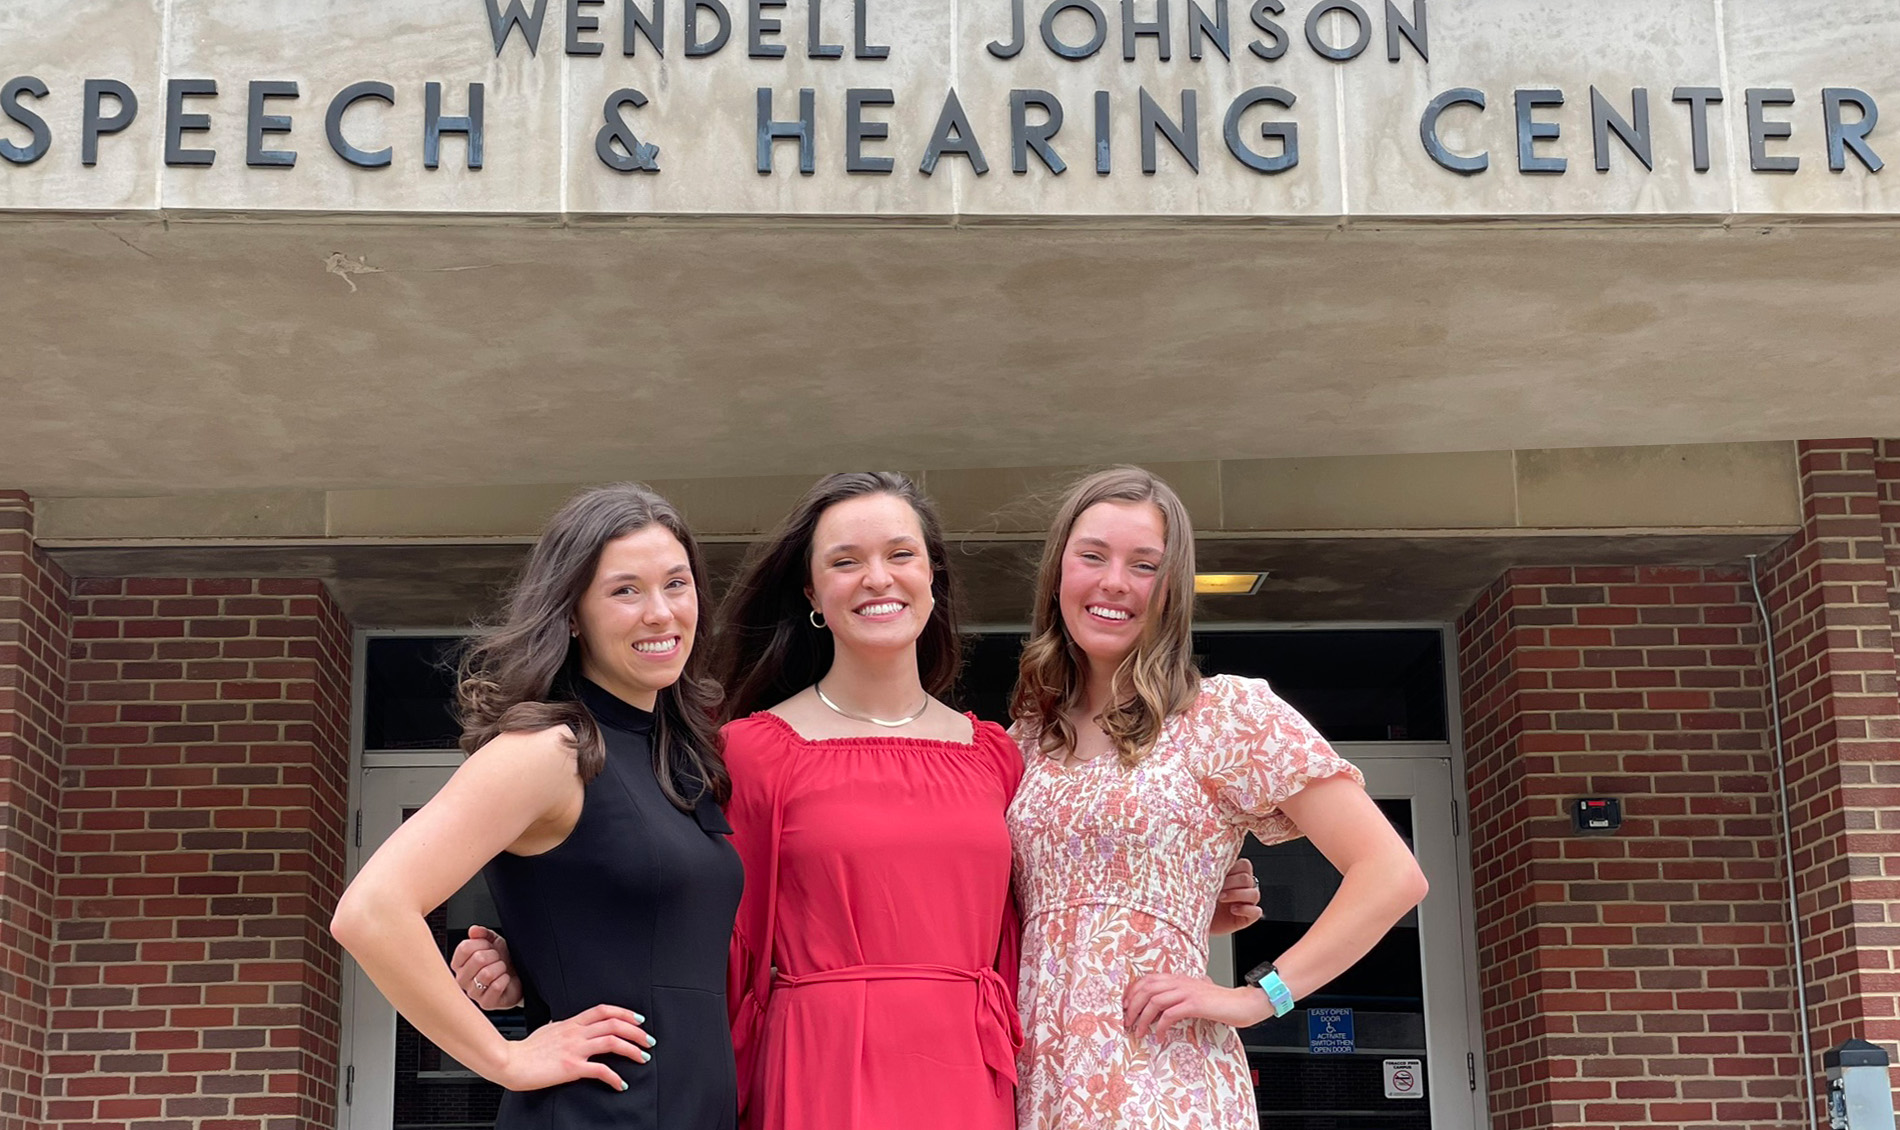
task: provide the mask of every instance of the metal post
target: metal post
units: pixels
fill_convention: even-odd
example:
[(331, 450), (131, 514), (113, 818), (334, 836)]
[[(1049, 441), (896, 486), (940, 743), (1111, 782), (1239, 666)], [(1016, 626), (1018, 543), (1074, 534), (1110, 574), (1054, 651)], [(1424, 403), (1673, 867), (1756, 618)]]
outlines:
[(1828, 1103), (1830, 1130), (1896, 1130), (1893, 1095), (1889, 1078), (1889, 1057), (1883, 1049), (1866, 1040), (1851, 1039), (1824, 1054), (1823, 1061), (1829, 1086)]

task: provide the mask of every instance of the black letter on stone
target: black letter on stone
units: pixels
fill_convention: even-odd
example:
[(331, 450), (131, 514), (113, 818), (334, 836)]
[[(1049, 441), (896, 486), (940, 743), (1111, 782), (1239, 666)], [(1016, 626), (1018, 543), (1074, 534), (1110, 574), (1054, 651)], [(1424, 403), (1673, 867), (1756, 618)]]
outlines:
[[(1830, 169), (1836, 172), (1844, 171), (1846, 164), (1846, 150), (1850, 149), (1870, 173), (1879, 173), (1885, 162), (1873, 152), (1866, 139), (1878, 122), (1878, 108), (1873, 98), (1862, 90), (1851, 88), (1824, 88), (1822, 92), (1827, 133)], [(1858, 110), (1861, 118), (1853, 123), (1843, 123), (1841, 111), (1843, 104), (1853, 104)]]
[(879, 59), (888, 58), (891, 48), (887, 45), (869, 45), (867, 25), (868, 15), (866, 7), (867, 0), (854, 0), (854, 57), (861, 60)]
[(949, 92), (937, 123), (920, 165), (920, 171), (925, 175), (933, 175), (941, 156), (947, 153), (961, 154), (969, 160), (974, 171), (979, 176), (988, 173), (988, 163), (953, 87)]
[[(1092, 0), (1062, 0), (1051, 4), (1045, 11), (1040, 24), (1041, 37), (1050, 51), (1064, 58), (1075, 60), (1084, 59), (1094, 55), (1105, 43), (1107, 26), (1104, 14)], [(1056, 18), (1063, 12), (1071, 9), (1085, 12), (1094, 24), (1094, 35), (1081, 47), (1073, 47), (1063, 42), (1056, 36), (1054, 28)]]
[(822, 0), (809, 0), (808, 19), (808, 57), (816, 59), (823, 58), (843, 58), (844, 46), (823, 43), (821, 23)]
[(1203, 58), (1205, 40), (1211, 40), (1224, 59), (1231, 61), (1231, 35), (1228, 24), (1228, 0), (1215, 0), (1215, 14), (1211, 21), (1207, 15), (1194, 0), (1187, 0), (1188, 18), (1188, 38), (1190, 58), (1197, 61)]
[(519, 27), (532, 55), (537, 54), (548, 0), (534, 0), (534, 9), (532, 15), (527, 14), (523, 9), (521, 0), (509, 0), (505, 13), (499, 8), (499, 0), (486, 0), (496, 54), (500, 55), (513, 28)]
[(1623, 119), (1593, 84), (1590, 89), (1594, 142), (1595, 168), (1602, 173), (1610, 169), (1609, 134), (1612, 130), (1648, 170), (1653, 171), (1648, 90), (1636, 87), (1632, 91), (1632, 121)]
[[(1364, 51), (1369, 44), (1371, 32), (1368, 14), (1353, 0), (1330, 0), (1313, 8), (1305, 22), (1305, 36), (1312, 50), (1326, 58), (1338, 62), (1350, 61)], [(1344, 48), (1333, 48), (1321, 38), (1318, 28), (1320, 20), (1331, 11), (1344, 11), (1355, 21), (1357, 36), (1350, 45)]]
[(268, 98), (299, 98), (299, 85), (293, 81), (254, 81), (249, 84), (248, 99), (246, 160), (249, 167), (294, 167), (298, 155), (293, 151), (265, 150), (264, 141), (266, 134), (289, 134), (293, 122), (289, 116), (264, 114), (265, 103)]
[(772, 120), (772, 91), (762, 86), (756, 92), (757, 118), (756, 167), (760, 175), (770, 175), (772, 171), (772, 148), (775, 140), (796, 139), (799, 143), (800, 173), (807, 176), (815, 174), (815, 93), (813, 88), (802, 88), (799, 95), (799, 119), (793, 123)]
[(1182, 91), (1182, 115), (1179, 124), (1167, 118), (1144, 87), (1139, 87), (1142, 172), (1151, 176), (1157, 171), (1156, 134), (1160, 133), (1198, 175), (1198, 129), (1197, 92), (1191, 88)]
[(1272, 158), (1258, 153), (1245, 144), (1240, 134), (1240, 123), (1243, 115), (1255, 106), (1269, 104), (1291, 109), (1296, 97), (1284, 88), (1272, 86), (1250, 88), (1237, 97), (1226, 114), (1223, 131), (1227, 146), (1232, 154), (1246, 166), (1262, 174), (1276, 174), (1297, 166), (1299, 159), (1297, 123), (1266, 122), (1261, 125), (1261, 137), (1266, 140), (1279, 140), (1282, 152)]
[(1765, 122), (1763, 110), (1767, 106), (1785, 106), (1794, 104), (1795, 98), (1791, 89), (1750, 88), (1745, 92), (1750, 143), (1751, 169), (1757, 172), (1796, 172), (1799, 166), (1799, 157), (1767, 155), (1765, 142), (1771, 139), (1784, 139), (1791, 136), (1793, 127), (1787, 122)]
[[(686, 57), (702, 57), (714, 54), (727, 43), (731, 30), (731, 17), (722, 0), (689, 0), (685, 13)], [(712, 39), (702, 42), (698, 37), (698, 25), (699, 13), (703, 10), (709, 10), (715, 14), (718, 30)]]
[(1564, 95), (1560, 89), (1519, 89), (1515, 93), (1518, 159), (1520, 171), (1527, 174), (1563, 174), (1567, 169), (1567, 159), (1560, 157), (1542, 157), (1536, 154), (1535, 141), (1554, 139), (1560, 137), (1560, 127), (1553, 123), (1534, 121), (1533, 115), (1536, 108), (1543, 106), (1560, 106), (1564, 104)]
[(1154, 0), (1156, 7), (1155, 19), (1151, 22), (1140, 22), (1136, 20), (1134, 10), (1135, 0), (1122, 0), (1121, 17), (1123, 40), (1123, 56), (1125, 61), (1133, 61), (1136, 56), (1136, 40), (1141, 37), (1152, 37), (1158, 40), (1158, 57), (1162, 62), (1171, 59), (1171, 37), (1168, 0)]
[[(85, 82), (82, 127), (82, 165), (93, 166), (97, 163), (99, 137), (104, 134), (120, 132), (129, 126), (135, 118), (138, 110), (137, 96), (128, 85), (118, 80), (108, 79), (90, 79)], [(118, 110), (111, 118), (101, 117), (101, 99), (105, 96), (113, 97), (118, 102)]]
[(877, 89), (850, 88), (846, 92), (846, 172), (856, 174), (890, 174), (894, 168), (894, 159), (886, 156), (865, 156), (862, 152), (863, 141), (887, 139), (889, 134), (888, 123), (880, 121), (869, 122), (863, 121), (862, 110), (864, 106), (893, 106), (895, 102), (893, 90), (887, 88)]
[(0, 156), (11, 163), (21, 165), (30, 164), (43, 157), (50, 148), (52, 139), (50, 130), (42, 116), (18, 104), (20, 93), (26, 93), (38, 98), (45, 98), (50, 91), (41, 80), (32, 76), (21, 76), (10, 81), (0, 88), (0, 114), (28, 128), (31, 133), (31, 140), (25, 148), (0, 138)]
[(748, 56), (752, 58), (783, 58), (787, 51), (783, 44), (767, 44), (762, 41), (765, 35), (778, 35), (782, 28), (778, 20), (763, 17), (763, 8), (785, 8), (787, 0), (748, 0)]
[(462, 134), (466, 139), (466, 166), (472, 170), (481, 170), (483, 162), (483, 123), (484, 83), (469, 83), (469, 110), (465, 117), (442, 117), (442, 85), (432, 81), (425, 85), (424, 166), (432, 170), (438, 167), (441, 139), (444, 134)]
[(1386, 36), (1388, 59), (1395, 64), (1401, 60), (1400, 40), (1401, 36), (1413, 46), (1423, 61), (1429, 62), (1426, 0), (1413, 0), (1413, 17), (1409, 22), (1403, 18), (1392, 0), (1386, 0)]
[(604, 4), (606, 0), (568, 0), (565, 27), (565, 53), (571, 56), (598, 56), (604, 53), (604, 44), (594, 41), (585, 41), (580, 38), (582, 34), (598, 31), (599, 21), (597, 17), (580, 15), (581, 6), (596, 6)]
[(651, 16), (642, 12), (634, 0), (623, 0), (623, 56), (635, 56), (637, 39), (643, 36), (659, 57), (664, 57), (665, 25), (665, 0), (653, 0)]
[(1250, 20), (1254, 26), (1271, 37), (1271, 45), (1265, 46), (1258, 40), (1248, 45), (1250, 52), (1263, 60), (1274, 61), (1284, 56), (1288, 47), (1289, 39), (1282, 27), (1268, 16), (1284, 14), (1283, 0), (1256, 0), (1250, 11)]
[(1110, 93), (1105, 90), (1097, 90), (1094, 95), (1094, 114), (1096, 157), (1096, 171), (1098, 175), (1108, 175), (1111, 170)]
[(1693, 167), (1697, 173), (1707, 173), (1711, 166), (1708, 121), (1708, 107), (1712, 104), (1719, 104), (1724, 100), (1720, 89), (1712, 87), (1677, 87), (1671, 96), (1674, 102), (1687, 104), (1690, 108)]
[(1486, 106), (1486, 97), (1482, 91), (1472, 88), (1456, 88), (1444, 92), (1432, 99), (1421, 118), (1420, 135), (1424, 147), (1430, 157), (1443, 168), (1467, 176), (1487, 171), (1489, 164), (1488, 151), (1470, 157), (1454, 154), (1445, 147), (1437, 133), (1437, 123), (1443, 112), (1452, 105), (1471, 105), (1482, 111)]
[(359, 82), (346, 87), (330, 103), (326, 116), (326, 132), (331, 148), (346, 162), (362, 168), (382, 168), (391, 165), (393, 148), (389, 146), (374, 152), (367, 152), (352, 145), (345, 138), (341, 129), (344, 113), (356, 102), (371, 98), (378, 99), (391, 106), (395, 104), (394, 88), (382, 82)]
[(208, 149), (187, 149), (182, 146), (182, 135), (186, 132), (209, 132), (210, 119), (208, 114), (187, 114), (183, 112), (184, 98), (191, 96), (215, 96), (217, 92), (216, 80), (173, 79), (168, 82), (164, 159), (165, 165), (207, 167), (214, 163), (216, 151)]
[(637, 109), (648, 105), (648, 98), (636, 88), (622, 88), (608, 95), (603, 107), (604, 123), (596, 138), (595, 145), (597, 157), (610, 168), (623, 173), (643, 172), (656, 173), (660, 171), (657, 163), (658, 147), (641, 141), (624, 119), (622, 107), (630, 105)]
[(1008, 45), (999, 40), (993, 40), (987, 46), (987, 51), (995, 57), (1006, 59), (1015, 57), (1021, 53), (1025, 43), (1025, 0), (1011, 0), (1011, 18), (1012, 38)]
[(1398, 6), (1391, 0), (1385, 0), (1385, 56), (1392, 63), (1398, 63), (1398, 36), (1403, 36), (1418, 54), (1420, 63), (1431, 63), (1431, 51), (1426, 50), (1427, 30), (1425, 23), (1425, 0), (1412, 0), (1412, 20), (1398, 14)]
[[(1010, 94), (1012, 149), (1012, 169), (1016, 174), (1027, 174), (1029, 150), (1033, 149), (1037, 156), (1053, 174), (1059, 175), (1065, 171), (1066, 165), (1049, 143), (1063, 125), (1064, 113), (1060, 102), (1052, 93), (1037, 89), (1014, 89)], [(1033, 104), (1045, 112), (1045, 121), (1031, 127), (1027, 121), (1027, 110)]]

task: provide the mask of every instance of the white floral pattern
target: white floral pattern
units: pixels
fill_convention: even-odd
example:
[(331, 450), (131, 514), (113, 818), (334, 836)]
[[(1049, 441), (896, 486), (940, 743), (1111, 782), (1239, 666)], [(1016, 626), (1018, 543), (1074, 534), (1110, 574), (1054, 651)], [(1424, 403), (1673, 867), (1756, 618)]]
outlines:
[(1130, 1038), (1123, 1025), (1122, 994), (1134, 978), (1149, 973), (1206, 974), (1206, 931), (1223, 877), (1249, 831), (1269, 845), (1298, 837), (1301, 832), (1277, 807), (1312, 780), (1344, 773), (1363, 783), (1363, 777), (1263, 681), (1217, 676), (1205, 680), (1195, 705), (1168, 721), (1154, 750), (1131, 770), (1109, 756), (1067, 769), (1035, 750), (1033, 734), (1014, 733), (1025, 752), (1026, 773), (1008, 816), (1014, 856), (1014, 881), (1026, 924), (1019, 990), (1025, 1040), (1019, 1063), (1018, 1130), (1254, 1130), (1258, 1125), (1254, 1094), (1237, 1031), (1199, 1019), (1175, 1026), (1163, 1037)]

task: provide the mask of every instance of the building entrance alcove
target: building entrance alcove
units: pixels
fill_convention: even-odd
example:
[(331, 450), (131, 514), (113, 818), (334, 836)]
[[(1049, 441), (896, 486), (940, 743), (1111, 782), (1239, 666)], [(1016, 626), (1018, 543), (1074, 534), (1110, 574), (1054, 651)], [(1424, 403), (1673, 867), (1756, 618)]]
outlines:
[[(1432, 625), (1227, 626), (1196, 637), (1205, 672), (1266, 677), (1366, 774), (1369, 791), (1420, 858), (1433, 892), (1362, 962), (1289, 1015), (1243, 1032), (1263, 1123), (1280, 1130), (1475, 1130), (1481, 1121), (1469, 873), (1454, 782), (1462, 775), (1453, 733), (1443, 627)], [(360, 637), (357, 761), (361, 837), (353, 867), (444, 784), (461, 760), (450, 708), (451, 664), (459, 636), (372, 632)], [(353, 966), (345, 973), (346, 1089), (339, 1130), (467, 1130), (491, 1124), (500, 1091), (435, 1049), (395, 1013)], [(1245, 849), (1262, 881), (1264, 921), (1210, 947), (1209, 975), (1226, 983), (1295, 942), (1339, 884), (1337, 873), (1304, 840), (1267, 848), (1250, 839)], [(970, 634), (958, 705), (1001, 720), (1023, 633), (1017, 627), (993, 626)], [(494, 923), (493, 902), (478, 876), (430, 918), (445, 955), (475, 922)], [(518, 1035), (525, 1021), (518, 1010), (492, 1016), (502, 1030)]]

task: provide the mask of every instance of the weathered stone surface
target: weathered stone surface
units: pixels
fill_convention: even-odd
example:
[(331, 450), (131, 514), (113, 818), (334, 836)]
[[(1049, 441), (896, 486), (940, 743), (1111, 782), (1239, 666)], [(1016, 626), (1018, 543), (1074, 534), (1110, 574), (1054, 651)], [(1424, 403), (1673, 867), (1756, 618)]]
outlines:
[[(1500, 218), (1884, 214), (1900, 209), (1886, 178), (1868, 168), (1889, 145), (1878, 126), (1840, 172), (1830, 170), (1825, 90), (1856, 90), (1900, 113), (1900, 8), (1884, 0), (1709, 4), (1703, 0), (1423, 0), (1343, 6), (1296, 0), (1275, 16), (1240, 0), (1147, 0), (1085, 5), (1026, 0), (1019, 34), (1010, 0), (797, 0), (749, 2), (494, 0), (496, 9), (541, 14), (537, 35), (510, 27), (498, 52), (486, 5), (460, 0), (218, 3), (214, 0), (14, 0), (0, 16), (0, 80), (32, 75), (50, 94), (16, 101), (46, 119), (53, 148), (30, 165), (0, 164), (0, 210), (479, 213), (544, 217), (765, 216), (913, 218), (1134, 217), (1315, 222), (1403, 217)], [(85, 79), (121, 78), (140, 98), (138, 119), (103, 140), (98, 167), (78, 165)], [(465, 114), (473, 83), (483, 87), (483, 163), (471, 170), (461, 138), (444, 139), (438, 169), (424, 167), (425, 86), (440, 83), (442, 114)], [(1420, 136), (1421, 118), (1436, 96), (1462, 87), (1483, 91), (1486, 107), (1451, 106), (1437, 134), (1453, 155), (1489, 155), (1487, 170), (1464, 176), (1435, 164)], [(179, 113), (208, 115), (208, 130), (180, 133), (172, 147), (215, 151), (211, 167), (167, 163), (167, 80), (215, 79), (217, 95), (184, 98)], [(360, 150), (392, 149), (388, 168), (356, 168), (327, 141), (326, 111), (347, 86), (387, 82), (394, 105), (362, 100), (342, 118), (342, 134)], [(1792, 104), (1759, 107), (1763, 121), (1788, 123), (1792, 136), (1763, 142), (1764, 157), (1799, 159), (1794, 172), (1751, 169), (1748, 89), (1789, 90)], [(771, 98), (768, 120), (795, 126), (810, 94), (810, 174), (797, 138), (771, 142), (769, 173), (758, 172), (761, 91)], [(258, 114), (289, 117), (290, 132), (252, 135), (251, 83), (295, 82), (298, 96), (261, 103)], [(1720, 90), (1707, 112), (1707, 170), (1698, 170), (1683, 87)], [(1531, 120), (1558, 133), (1531, 146), (1531, 161), (1564, 160), (1562, 173), (1520, 168), (1520, 134)], [(1634, 145), (1605, 134), (1606, 170), (1596, 169), (1595, 124), (1612, 113), (1629, 123)], [(297, 152), (295, 167), (252, 167), (246, 148)], [(1533, 91), (1562, 92), (1519, 123), (1517, 97)], [(847, 167), (852, 105), (863, 125), (859, 169)], [(30, 125), (0, 117), (0, 137), (25, 147)], [(1835, 116), (1851, 126), (1863, 113), (1852, 101)], [(628, 11), (654, 21), (629, 35)], [(938, 128), (958, 108), (963, 129)], [(1647, 130), (1635, 97), (1647, 92)]]

